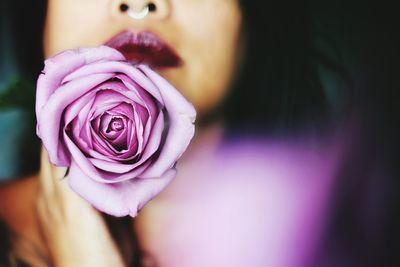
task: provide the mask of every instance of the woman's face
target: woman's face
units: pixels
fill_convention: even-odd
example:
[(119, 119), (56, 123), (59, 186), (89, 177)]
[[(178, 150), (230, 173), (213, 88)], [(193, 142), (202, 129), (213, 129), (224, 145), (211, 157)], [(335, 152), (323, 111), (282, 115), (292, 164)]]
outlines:
[[(235, 72), (235, 66), (237, 61), (241, 28), (241, 17), (238, 0), (128, 0), (124, 1), (114, 0), (48, 0), (48, 7), (45, 31), (45, 56), (49, 57), (63, 50), (80, 47), (88, 47), (102, 45), (119, 34), (126, 31), (136, 34), (143, 32), (149, 32), (155, 35), (172, 49), (180, 59), (180, 64), (173, 66), (164, 66), (154, 65), (153, 67), (176, 87), (194, 104), (200, 116), (206, 113), (217, 106), (226, 94)], [(142, 19), (135, 19), (128, 15), (130, 11), (138, 12), (149, 3), (155, 4), (155, 9)], [(121, 4), (129, 5), (129, 11), (121, 11)]]

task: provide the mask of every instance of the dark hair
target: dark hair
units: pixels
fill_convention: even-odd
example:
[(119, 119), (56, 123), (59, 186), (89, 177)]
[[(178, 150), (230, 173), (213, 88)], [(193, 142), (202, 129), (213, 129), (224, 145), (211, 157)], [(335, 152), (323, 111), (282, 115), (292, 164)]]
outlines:
[[(348, 108), (351, 96), (349, 79), (341, 61), (340, 54), (314, 19), (312, 11), (308, 1), (240, 1), (243, 12), (246, 53), (244, 63), (239, 72), (239, 77), (233, 88), (233, 92), (227, 102), (226, 107), (227, 118), (230, 126), (234, 129), (248, 129), (249, 131), (276, 132), (280, 134), (297, 132), (304, 130), (320, 130), (329, 128), (342, 118), (344, 114), (350, 112)], [(325, 74), (327, 81), (321, 79), (321, 71)]]

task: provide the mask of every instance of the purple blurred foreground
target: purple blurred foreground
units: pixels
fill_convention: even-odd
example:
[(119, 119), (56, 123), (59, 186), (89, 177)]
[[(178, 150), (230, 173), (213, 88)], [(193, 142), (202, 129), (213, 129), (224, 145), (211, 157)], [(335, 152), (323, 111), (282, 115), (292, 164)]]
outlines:
[(149, 257), (158, 259), (157, 266), (180, 267), (201, 267), (208, 266), (237, 267), (249, 266), (256, 267), (296, 267), (311, 266), (327, 222), (334, 179), (340, 159), (342, 142), (336, 141), (328, 142), (324, 145), (314, 146), (312, 142), (268, 141), (247, 141), (239, 139), (221, 145), (212, 133), (207, 133), (196, 141), (178, 164), (178, 178), (139, 215), (138, 227), (145, 238), (140, 241)]

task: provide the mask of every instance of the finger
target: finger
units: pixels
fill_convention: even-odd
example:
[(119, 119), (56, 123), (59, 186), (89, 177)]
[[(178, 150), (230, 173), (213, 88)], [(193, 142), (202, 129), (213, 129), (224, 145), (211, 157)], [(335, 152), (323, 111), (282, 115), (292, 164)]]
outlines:
[(49, 162), (48, 155), (45, 149), (42, 146), (41, 153), (41, 160), (39, 177), (41, 190), (48, 195), (58, 194), (60, 189), (61, 184), (60, 181), (64, 178), (67, 168), (61, 167), (55, 167)]
[(41, 158), (41, 162), (40, 181), (42, 193), (47, 197), (48, 201), (56, 203), (61, 207), (65, 208), (66, 206), (73, 207), (79, 207), (85, 209), (93, 209), (91, 205), (84, 200), (77, 194), (73, 191), (71, 189), (68, 183), (68, 176), (65, 176), (68, 168), (62, 167), (57, 167), (50, 163), (46, 150), (42, 147)]

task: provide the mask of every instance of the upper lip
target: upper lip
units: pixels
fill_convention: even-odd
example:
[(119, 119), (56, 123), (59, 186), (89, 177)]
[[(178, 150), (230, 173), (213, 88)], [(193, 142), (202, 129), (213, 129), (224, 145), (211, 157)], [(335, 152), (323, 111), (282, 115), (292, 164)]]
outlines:
[(172, 48), (153, 33), (149, 32), (144, 32), (134, 33), (127, 31), (123, 31), (105, 43), (105, 45), (114, 48), (123, 54), (127, 60), (133, 63), (141, 63), (149, 65), (153, 67), (177, 67), (182, 63), (180, 58)]

